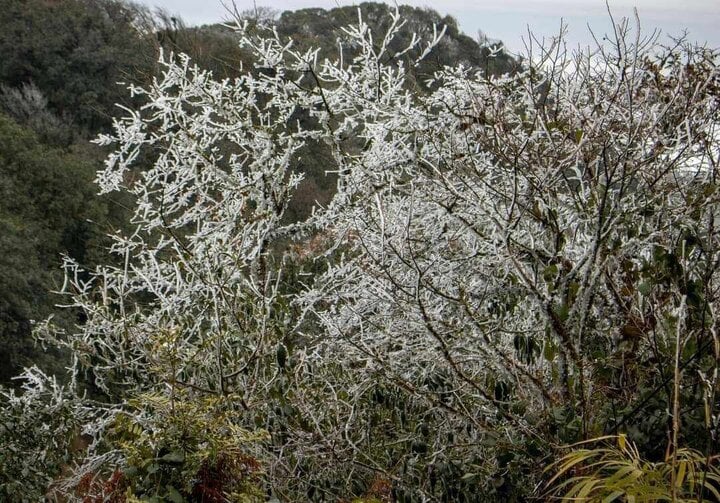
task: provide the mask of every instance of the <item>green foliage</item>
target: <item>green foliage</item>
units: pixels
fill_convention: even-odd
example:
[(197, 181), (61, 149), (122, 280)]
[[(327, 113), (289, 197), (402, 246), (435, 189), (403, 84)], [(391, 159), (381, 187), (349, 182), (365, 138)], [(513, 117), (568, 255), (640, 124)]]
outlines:
[(32, 83), (24, 83), (18, 87), (13, 87), (0, 83), (0, 113), (4, 113), (15, 120), (21, 125), (35, 131), (42, 143), (55, 146), (66, 146), (72, 143), (73, 139), (77, 132), (68, 119), (64, 120), (50, 110), (47, 99), (40, 89)]
[[(637, 447), (623, 435), (615, 437), (602, 437), (573, 446), (571, 451), (561, 457), (547, 469), (556, 473), (548, 482), (549, 494), (556, 495), (563, 501), (601, 501), (605, 503), (624, 501), (642, 503), (652, 503), (664, 501), (687, 503), (702, 501), (717, 501), (720, 497), (720, 469), (715, 458), (711, 458), (696, 450), (682, 448), (661, 462), (650, 462), (643, 459)], [(604, 447), (580, 448), (582, 444), (606, 442), (610, 440), (611, 444)]]
[(116, 83), (123, 81), (138, 81), (137, 77), (148, 78), (154, 66), (155, 51), (136, 27), (140, 24), (141, 11), (124, 2), (116, 0), (67, 0), (50, 2), (43, 0), (0, 0), (0, 82), (15, 88), (32, 82), (47, 97), (50, 109), (60, 117), (68, 117), (93, 135), (99, 128), (106, 128), (115, 112), (115, 103), (127, 103), (125, 88)]
[[(97, 198), (92, 182), (95, 168), (90, 157), (80, 150), (71, 151), (43, 145), (32, 131), (22, 127), (11, 119), (0, 114), (0, 186), (0, 300), (0, 341), (2, 365), (0, 369), (0, 382), (9, 382), (9, 378), (18, 373), (22, 366), (36, 363), (41, 365), (52, 364), (57, 354), (43, 356), (35, 349), (30, 337), (31, 319), (40, 319), (51, 314), (56, 301), (50, 293), (61, 285), (62, 277), (58, 267), (62, 254), (69, 254), (84, 262), (92, 262), (102, 240), (94, 222), (108, 221), (107, 206)], [(65, 322), (72, 322), (71, 313), (67, 313)], [(62, 368), (59, 361), (55, 369)]]
[(255, 456), (256, 444), (267, 441), (267, 434), (261, 431), (251, 432), (240, 426), (242, 413), (232, 405), (238, 402), (233, 396), (215, 397), (198, 397), (186, 392), (177, 391), (170, 396), (147, 394), (130, 401), (128, 413), (117, 414), (106, 439), (108, 449), (119, 449), (122, 453), (125, 464), (100, 483), (91, 472), (81, 479), (75, 491), (92, 501), (106, 501), (113, 498), (130, 501), (180, 502), (189, 501), (250, 503), (264, 501), (261, 464)]

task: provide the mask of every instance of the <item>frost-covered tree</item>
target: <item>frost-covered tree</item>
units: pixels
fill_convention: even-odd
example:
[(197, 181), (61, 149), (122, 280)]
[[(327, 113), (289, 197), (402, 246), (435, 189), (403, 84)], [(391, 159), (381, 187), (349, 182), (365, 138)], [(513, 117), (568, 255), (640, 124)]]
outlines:
[[(329, 106), (377, 91), (350, 120), (361, 127), (364, 150), (341, 158), (343, 174), (332, 229), (350, 248), (346, 259), (329, 271), (323, 284), (335, 307), (319, 312), (345, 353), (351, 340), (359, 358), (388, 363), (401, 377), (427, 373), (440, 366), (458, 379), (458, 385), (481, 401), (493, 401), (484, 390), (487, 377), (508, 379), (528, 400), (547, 405), (562, 400), (577, 406), (589, 422), (587, 370), (594, 349), (620, 348), (621, 338), (635, 345), (652, 323), (644, 309), (649, 307), (662, 276), (648, 274), (660, 259), (671, 262), (664, 297), (676, 286), (686, 298), (710, 279), (699, 272), (714, 249), (714, 171), (718, 157), (717, 54), (710, 50), (680, 45), (660, 55), (651, 40), (628, 40), (626, 25), (620, 25), (615, 46), (592, 53), (569, 54), (559, 45), (539, 49), (541, 54), (522, 73), (495, 79), (454, 67), (436, 74), (433, 93), (426, 97), (386, 92), (365, 78), (359, 86), (346, 75), (336, 90), (327, 93)], [(402, 86), (384, 75), (376, 81), (401, 90)]]
[[(439, 459), (452, 460), (453, 447), (491, 443), (490, 455), (466, 474), (472, 481), (518, 469), (533, 451), (549, 449), (553, 442), (575, 441), (629, 428), (652, 449), (677, 450), (680, 422), (687, 422), (686, 438), (702, 447), (714, 434), (715, 362), (718, 254), (716, 172), (720, 151), (718, 121), (718, 52), (680, 42), (669, 48), (633, 32), (622, 22), (609, 43), (592, 52), (569, 53), (559, 40), (545, 47), (530, 44), (527, 67), (515, 74), (497, 79), (456, 67), (436, 73), (430, 96), (406, 96), (388, 75), (358, 84), (348, 75), (328, 96), (329, 108), (376, 91), (352, 117), (366, 148), (343, 159), (338, 208), (331, 232), (349, 248), (343, 260), (324, 274), (320, 296), (329, 303), (317, 311), (329, 333), (328, 351), (362, 368), (369, 382), (379, 375), (427, 404), (419, 419), (431, 425), (428, 471)], [(488, 440), (488, 432), (501, 430), (519, 446), (511, 462), (492, 455), (497, 439)]]
[[(274, 31), (238, 24), (240, 43), (259, 63), (236, 80), (217, 81), (182, 56), (163, 58), (164, 73), (148, 89), (130, 88), (146, 104), (115, 122), (114, 133), (97, 140), (116, 149), (97, 176), (101, 192), (124, 190), (134, 196), (133, 233), (114, 235), (108, 266), (85, 272), (69, 258), (65, 264), (67, 306), (82, 312), (82, 322), (73, 332), (58, 332), (49, 322), (37, 330), (42, 340), (68, 348), (76, 356), (72, 372), (93, 385), (93, 400), (73, 395), (90, 448), (58, 490), (100, 498), (119, 493), (161, 498), (262, 499), (259, 487), (283, 501), (324, 501), (359, 495), (405, 501), (475, 501), (522, 498), (535, 490), (542, 475), (539, 459), (559, 444), (634, 426), (648, 446), (670, 433), (669, 453), (676, 451), (682, 431), (714, 452), (716, 367), (715, 280), (718, 258), (716, 173), (718, 156), (718, 52), (683, 43), (665, 49), (652, 38), (631, 37), (626, 23), (619, 24), (611, 43), (590, 52), (568, 53), (559, 39), (547, 47), (530, 44), (527, 62), (517, 73), (496, 78), (462, 67), (446, 67), (429, 82), (427, 95), (409, 91), (404, 53), (425, 57), (443, 36), (438, 28), (428, 41), (413, 36), (405, 52), (388, 49), (404, 23), (396, 13), (386, 33), (374, 33), (362, 20), (344, 30), (336, 59), (319, 61), (315, 50), (299, 52)], [(305, 141), (325, 141), (332, 149), (339, 183), (333, 200), (300, 223), (288, 223), (285, 212), (302, 175), (291, 170)], [(140, 158), (153, 167), (140, 173), (131, 167)], [(706, 417), (696, 417), (704, 400)]]
[[(503, 491), (509, 475), (556, 442), (569, 442), (629, 429), (655, 454), (677, 450), (681, 423), (685, 423), (684, 440), (714, 451), (714, 414), (718, 246), (716, 176), (720, 151), (718, 121), (718, 52), (679, 41), (669, 49), (635, 32), (623, 21), (608, 44), (590, 52), (569, 53), (559, 39), (549, 46), (529, 45), (528, 65), (516, 74), (495, 78), (456, 67), (436, 73), (429, 96), (406, 96), (388, 74), (357, 83), (346, 75), (328, 96), (329, 108), (376, 91), (350, 119), (360, 126), (365, 149), (343, 158), (337, 213), (330, 231), (348, 248), (343, 260), (331, 267), (313, 294), (327, 300), (317, 312), (329, 334), (327, 351), (363, 370), (369, 383), (380, 376), (426, 404), (417, 420), (433, 431), (422, 439), (426, 471), (457, 459), (451, 449), (475, 445), (458, 458), (483, 460), (465, 473), (472, 482), (493, 477)], [(511, 446), (509, 458), (498, 456), (498, 431)]]

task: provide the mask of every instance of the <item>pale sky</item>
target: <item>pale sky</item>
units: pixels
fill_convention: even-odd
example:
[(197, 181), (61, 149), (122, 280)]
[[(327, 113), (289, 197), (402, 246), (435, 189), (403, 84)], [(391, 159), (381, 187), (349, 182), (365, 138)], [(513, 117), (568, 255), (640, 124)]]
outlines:
[[(558, 33), (561, 17), (569, 26), (569, 41), (574, 45), (592, 43), (588, 30), (588, 24), (599, 37), (610, 29), (605, 0), (405, 0), (398, 3), (431, 8), (443, 15), (450, 14), (458, 20), (461, 28), (466, 34), (474, 38), (480, 29), (490, 37), (503, 40), (509, 49), (516, 52), (523, 47), (522, 37), (527, 35), (528, 26), (537, 35), (553, 36)], [(638, 10), (643, 31), (649, 33), (655, 28), (661, 28), (663, 35), (679, 35), (685, 28), (689, 33), (689, 39), (720, 48), (720, 0), (691, 0), (679, 1), (657, 0), (610, 0), (610, 6), (616, 20), (624, 16), (633, 16), (633, 6)], [(227, 13), (219, 0), (135, 0), (142, 4), (153, 7), (160, 7), (172, 14), (178, 15), (189, 25), (212, 23), (227, 19)], [(332, 8), (339, 5), (351, 5), (361, 3), (348, 0), (257, 0), (257, 5), (271, 7), (280, 11), (311, 7)], [(253, 5), (253, 0), (236, 0), (238, 10), (250, 9)]]

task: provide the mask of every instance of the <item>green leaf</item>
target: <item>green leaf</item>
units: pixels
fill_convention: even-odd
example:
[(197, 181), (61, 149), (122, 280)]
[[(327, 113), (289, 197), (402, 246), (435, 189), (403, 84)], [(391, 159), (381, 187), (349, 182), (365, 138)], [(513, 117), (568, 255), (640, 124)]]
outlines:
[(167, 499), (173, 503), (184, 503), (184, 499), (179, 491), (174, 487), (170, 485), (167, 485)]
[(475, 473), (466, 473), (461, 477), (462, 481), (470, 483), (475, 481), (477, 477), (477, 474)]
[(183, 463), (185, 460), (185, 454), (181, 451), (173, 451), (159, 458), (162, 461), (170, 463)]
[(278, 366), (281, 369), (285, 368), (288, 352), (286, 346), (281, 342), (279, 342), (276, 351), (276, 358)]
[(619, 490), (615, 490), (617, 491), (614, 491), (603, 499), (602, 503), (611, 503), (611, 502), (616, 500), (624, 494), (624, 491)]
[(549, 283), (555, 279), (558, 273), (558, 269), (557, 265), (553, 264), (551, 265), (546, 267), (543, 272), (543, 277), (547, 284), (548, 283)]
[(567, 304), (563, 303), (561, 304), (556, 306), (554, 310), (561, 322), (566, 322), (569, 317), (569, 307)]
[(128, 466), (123, 472), (124, 476), (128, 479), (132, 479), (138, 475), (138, 471), (137, 467), (132, 466)]
[(543, 351), (545, 359), (550, 362), (553, 361), (556, 355), (556, 347), (549, 341), (545, 343), (544, 347), (544, 351)]
[(638, 286), (638, 290), (643, 296), (647, 296), (651, 293), (652, 289), (652, 283), (649, 281), (647, 281), (642, 283)]

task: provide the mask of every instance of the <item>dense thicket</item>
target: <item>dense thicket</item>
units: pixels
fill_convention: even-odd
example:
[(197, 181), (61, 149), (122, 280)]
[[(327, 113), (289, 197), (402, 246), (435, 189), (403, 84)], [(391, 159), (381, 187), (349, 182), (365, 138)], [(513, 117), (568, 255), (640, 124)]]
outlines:
[[(237, 26), (185, 27), (183, 21), (114, 0), (0, 1), (0, 383), (26, 367), (13, 389), (0, 386), (0, 500), (35, 501), (47, 496), (80, 501), (225, 501), (484, 502), (559, 498), (587, 501), (714, 501), (720, 499), (718, 388), (720, 384), (719, 270), (720, 53), (679, 40), (667, 47), (619, 22), (605, 46), (570, 54), (559, 39), (531, 50), (522, 64), (459, 33), (456, 21), (428, 10), (363, 3), (359, 8), (309, 9), (279, 14), (266, 9), (238, 15)], [(32, 344), (30, 320), (39, 320), (34, 334), (48, 352)]]
[[(595, 501), (704, 501), (720, 494), (718, 451), (718, 269), (720, 249), (718, 190), (720, 54), (679, 40), (667, 48), (619, 23), (605, 46), (570, 54), (558, 40), (532, 51), (516, 71), (497, 76), (463, 65), (442, 67), (421, 89), (415, 71), (444, 40), (436, 28), (408, 40), (399, 10), (382, 19), (383, 32), (369, 7), (337, 37), (337, 53), (323, 60), (321, 51), (246, 18), (238, 19), (237, 35), (243, 56), (255, 62), (235, 79), (218, 80), (184, 56), (164, 54), (156, 80), (131, 90), (138, 101), (96, 142), (110, 152), (96, 179), (101, 192), (130, 198), (129, 226), (110, 235), (108, 258), (95, 268), (66, 258), (62, 298), (84, 321), (69, 330), (50, 319), (38, 326), (36, 336), (73, 356), (65, 389), (35, 367), (24, 372), (22, 392), (3, 392), (0, 438), (9, 448), (0, 465), (5, 480), (26, 472), (32, 483), (3, 485), (7, 497), (42, 494), (66, 463), (66, 472), (49, 490), (84, 501), (326, 501), (481, 502), (565, 498)], [(329, 202), (302, 218), (291, 214), (314, 145), (325, 145), (338, 187)], [(176, 26), (168, 26), (160, 43), (180, 44)], [(97, 388), (92, 400), (82, 392), (83, 381)], [(88, 445), (73, 448), (73, 431)]]
[[(234, 31), (221, 25), (188, 28), (178, 19), (152, 12), (131, 3), (117, 0), (0, 0), (0, 12), (0, 166), (3, 195), (0, 217), (4, 229), (0, 273), (4, 286), (0, 290), (1, 317), (0, 336), (0, 382), (6, 383), (26, 365), (34, 363), (54, 364), (60, 369), (65, 363), (58, 354), (47, 359), (30, 337), (31, 320), (41, 319), (53, 312), (56, 300), (48, 292), (57, 289), (61, 255), (68, 254), (87, 266), (95, 263), (99, 235), (127, 226), (123, 208), (131, 202), (124, 197), (98, 198), (92, 179), (106, 153), (87, 142), (99, 132), (108, 131), (120, 105), (134, 105), (126, 85), (149, 83), (158, 71), (158, 50), (189, 53), (195, 63), (213, 72), (215, 78), (236, 78), (253, 65), (252, 54), (239, 48)], [(333, 194), (335, 178), (325, 174), (335, 163), (326, 145), (311, 141), (293, 162), (307, 175), (285, 218), (292, 221), (307, 216), (316, 202), (327, 203)], [(320, 45), (324, 51), (332, 51), (340, 28), (354, 15), (349, 9), (318, 10), (282, 14), (277, 20), (281, 33), (293, 36), (301, 46)], [(453, 19), (445, 18), (450, 27), (447, 39), (435, 52), (437, 61), (466, 61), (479, 67), (487, 64), (486, 54), (471, 39), (459, 33)], [(402, 8), (417, 28), (442, 19), (437, 13), (418, 9)], [(390, 8), (383, 4), (364, 4), (375, 30), (380, 32)], [(140, 172), (147, 166), (140, 161), (135, 169)], [(71, 322), (73, 316), (59, 315)]]

